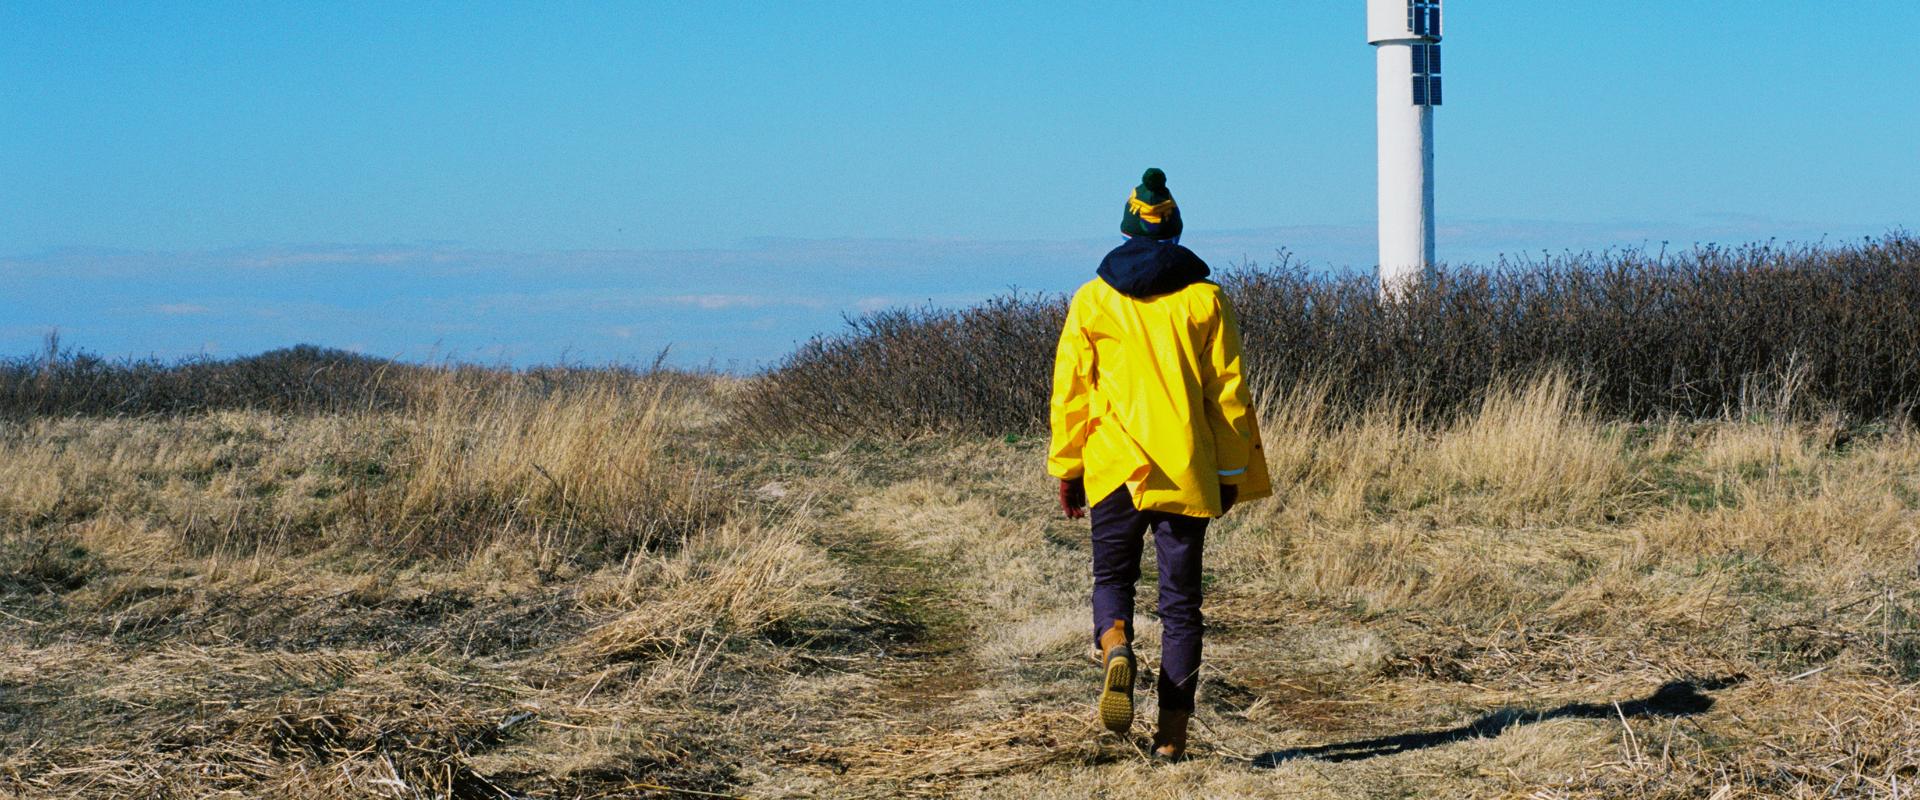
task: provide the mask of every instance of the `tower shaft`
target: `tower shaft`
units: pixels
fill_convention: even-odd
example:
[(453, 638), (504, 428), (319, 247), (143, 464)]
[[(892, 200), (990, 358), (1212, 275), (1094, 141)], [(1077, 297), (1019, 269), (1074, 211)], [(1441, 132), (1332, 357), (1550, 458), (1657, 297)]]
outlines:
[(1435, 261), (1433, 109), (1441, 103), (1440, 0), (1368, 0), (1368, 40), (1376, 49), (1378, 263), (1382, 298), (1394, 297), (1426, 277)]
[(1402, 40), (1377, 44), (1377, 146), (1378, 260), (1383, 295), (1397, 293), (1423, 277), (1435, 261), (1432, 105), (1413, 103), (1411, 60), (1416, 42)]

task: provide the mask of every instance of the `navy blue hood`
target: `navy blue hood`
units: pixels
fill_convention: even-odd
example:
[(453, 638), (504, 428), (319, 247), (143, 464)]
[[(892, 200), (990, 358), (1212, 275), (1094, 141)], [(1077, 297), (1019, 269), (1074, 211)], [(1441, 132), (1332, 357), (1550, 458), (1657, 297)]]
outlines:
[(1133, 236), (1106, 255), (1098, 270), (1098, 275), (1115, 290), (1132, 297), (1143, 298), (1173, 292), (1206, 278), (1210, 273), (1209, 267), (1192, 251), (1174, 242)]

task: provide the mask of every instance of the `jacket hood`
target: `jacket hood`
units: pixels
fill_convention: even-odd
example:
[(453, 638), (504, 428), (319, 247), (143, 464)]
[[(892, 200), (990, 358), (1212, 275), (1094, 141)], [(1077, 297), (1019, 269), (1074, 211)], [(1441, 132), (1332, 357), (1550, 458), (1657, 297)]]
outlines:
[(1128, 296), (1144, 298), (1176, 291), (1208, 277), (1210, 268), (1192, 251), (1176, 243), (1142, 237), (1132, 237), (1106, 255), (1097, 273), (1109, 286)]

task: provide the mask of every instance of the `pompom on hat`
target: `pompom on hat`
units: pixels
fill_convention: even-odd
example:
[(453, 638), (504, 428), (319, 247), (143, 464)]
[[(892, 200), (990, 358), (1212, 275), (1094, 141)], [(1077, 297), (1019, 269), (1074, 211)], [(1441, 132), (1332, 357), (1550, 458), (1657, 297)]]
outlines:
[(1164, 240), (1178, 238), (1183, 228), (1179, 210), (1166, 185), (1166, 174), (1158, 168), (1149, 168), (1144, 172), (1140, 185), (1134, 189), (1127, 202), (1121, 225), (1121, 232), (1127, 236)]

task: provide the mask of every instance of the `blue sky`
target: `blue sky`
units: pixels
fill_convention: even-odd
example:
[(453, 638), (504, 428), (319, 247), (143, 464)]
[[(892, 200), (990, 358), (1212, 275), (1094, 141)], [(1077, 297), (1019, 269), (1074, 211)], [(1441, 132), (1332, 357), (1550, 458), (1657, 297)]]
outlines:
[[(1281, 249), (1328, 268), (1367, 268), (1373, 253), (1373, 64), (1360, 0), (1338, 2), (1209, 4), (872, 4), (0, 3), (0, 354), (28, 352), (54, 326), (71, 344), (111, 355), (235, 355), (303, 341), (410, 358), (644, 360), (671, 343), (676, 362), (750, 368), (866, 309), (908, 303), (962, 304), (1010, 288), (1064, 292), (1085, 279), (1115, 236), (1122, 199), (1146, 165), (1165, 168), (1188, 223), (1187, 243), (1218, 266)], [(1920, 107), (1906, 32), (1920, 28), (1920, 5), (1904, 0), (1549, 4), (1453, 0), (1447, 14), (1447, 104), (1436, 117), (1440, 257), (1474, 263), (1507, 251), (1877, 235), (1920, 219)]]

